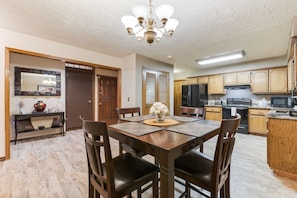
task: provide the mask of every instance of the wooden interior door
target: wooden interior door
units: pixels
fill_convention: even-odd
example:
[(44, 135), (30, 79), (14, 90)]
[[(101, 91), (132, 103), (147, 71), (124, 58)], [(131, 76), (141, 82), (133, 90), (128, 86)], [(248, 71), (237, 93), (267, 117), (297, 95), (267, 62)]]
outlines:
[(98, 116), (99, 120), (103, 120), (107, 122), (108, 124), (115, 123), (117, 120), (116, 108), (117, 106), (117, 79), (116, 77), (102, 76), (98, 76), (98, 88), (99, 92), (98, 99), (99, 102), (98, 107)]
[(78, 129), (82, 127), (82, 123), (78, 116), (82, 116), (86, 119), (93, 120), (93, 106), (92, 102), (93, 90), (93, 70), (88, 70), (78, 69), (66, 67), (66, 119), (67, 117), (66, 126), (66, 130)]
[(169, 73), (167, 72), (156, 71), (150, 70), (144, 68), (143, 71), (143, 75), (142, 96), (142, 114), (144, 115), (149, 114), (150, 107), (152, 106), (154, 102), (160, 102), (164, 104), (170, 109), (169, 94)]

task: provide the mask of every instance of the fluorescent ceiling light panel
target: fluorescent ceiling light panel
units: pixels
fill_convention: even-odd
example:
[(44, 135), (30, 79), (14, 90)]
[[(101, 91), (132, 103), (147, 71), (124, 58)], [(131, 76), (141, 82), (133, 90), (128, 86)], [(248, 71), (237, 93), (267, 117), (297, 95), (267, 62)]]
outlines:
[(245, 51), (243, 50), (239, 50), (237, 51), (229, 52), (215, 55), (213, 56), (209, 56), (204, 58), (198, 59), (196, 59), (196, 62), (201, 65), (203, 65), (215, 63), (231, 60), (242, 58), (244, 57), (245, 53)]

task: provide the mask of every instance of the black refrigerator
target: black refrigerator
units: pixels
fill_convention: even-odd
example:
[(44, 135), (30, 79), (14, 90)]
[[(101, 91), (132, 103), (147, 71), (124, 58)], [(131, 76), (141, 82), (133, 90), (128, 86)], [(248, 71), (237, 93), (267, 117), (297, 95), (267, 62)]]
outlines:
[(200, 107), (206, 105), (208, 102), (208, 96), (207, 85), (205, 84), (196, 84), (192, 85), (182, 85), (182, 106), (195, 107)]

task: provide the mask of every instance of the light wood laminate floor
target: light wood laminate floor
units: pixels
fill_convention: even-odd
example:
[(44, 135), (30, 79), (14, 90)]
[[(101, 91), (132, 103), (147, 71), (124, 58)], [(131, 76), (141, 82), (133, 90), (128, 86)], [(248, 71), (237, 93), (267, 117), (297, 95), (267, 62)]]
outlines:
[[(65, 136), (55, 136), (18, 141), (16, 145), (11, 144), (11, 159), (0, 162), (0, 198), (87, 198), (88, 193), (87, 178), (87, 167), (83, 136), (81, 130), (68, 131)], [(283, 198), (297, 198), (297, 181), (293, 181), (275, 176), (267, 165), (266, 154), (266, 138), (252, 135), (237, 134), (234, 152), (232, 159), (231, 182), (231, 198), (243, 198), (247, 197), (260, 198), (272, 197)], [(205, 153), (212, 154), (214, 150), (216, 139), (214, 138), (204, 144)], [(111, 141), (113, 156), (118, 155), (118, 142), (112, 139)], [(177, 197), (184, 188), (177, 183), (175, 193)], [(150, 190), (142, 196), (148, 198), (152, 196)], [(153, 157), (147, 156), (146, 159), (153, 161)], [(193, 197), (201, 197), (193, 192)]]

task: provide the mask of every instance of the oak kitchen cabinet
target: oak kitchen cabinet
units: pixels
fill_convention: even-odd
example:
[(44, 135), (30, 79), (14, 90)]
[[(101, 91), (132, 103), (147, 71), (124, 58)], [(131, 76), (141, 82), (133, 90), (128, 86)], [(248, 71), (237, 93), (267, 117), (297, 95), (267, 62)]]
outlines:
[(208, 94), (225, 94), (224, 85), (224, 76), (222, 75), (212, 75), (208, 77)]
[(212, 107), (208, 106), (210, 107), (205, 107), (205, 119), (208, 120), (214, 120), (221, 121), (222, 119), (222, 107)]
[(267, 127), (267, 123), (268, 119), (266, 115), (267, 115), (270, 110), (269, 109), (249, 108), (248, 113), (248, 127), (249, 133), (251, 133), (261, 135), (266, 135), (268, 130)]
[(224, 85), (246, 85), (250, 84), (250, 72), (248, 71), (246, 72), (241, 72), (225, 74), (224, 77)]
[(290, 59), (290, 61), (288, 63), (288, 91), (292, 91), (292, 90), (296, 85), (296, 67), (294, 63), (294, 59)]
[(194, 78), (187, 78), (186, 80), (186, 84), (189, 85), (194, 84), (198, 84), (197, 79), (197, 77), (192, 77)]
[(268, 69), (252, 71), (251, 74), (251, 91), (254, 93), (287, 93), (288, 91), (288, 84), (287, 67), (281, 67), (277, 68)]
[(197, 77), (197, 83), (200, 84), (208, 84), (208, 76), (201, 76)]
[(266, 68), (265, 70), (261, 70), (253, 71), (251, 73), (251, 91), (254, 93), (267, 93), (268, 91), (268, 71)]
[(277, 175), (288, 177), (296, 181), (297, 179), (297, 143), (296, 145), (297, 134), (296, 125), (297, 119), (289, 117), (287, 118), (269, 117), (268, 125), (269, 131), (267, 138), (267, 160), (269, 165)]
[(289, 48), (288, 53), (288, 61), (288, 91), (292, 91), (292, 90), (297, 84), (297, 48), (297, 42), (296, 35), (294, 38), (294, 36), (290, 38)]
[(287, 92), (288, 90), (288, 85), (287, 76), (288, 78), (287, 71), (287, 67), (283, 67), (281, 68), (269, 69), (269, 92), (272, 93), (280, 93)]

